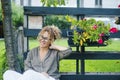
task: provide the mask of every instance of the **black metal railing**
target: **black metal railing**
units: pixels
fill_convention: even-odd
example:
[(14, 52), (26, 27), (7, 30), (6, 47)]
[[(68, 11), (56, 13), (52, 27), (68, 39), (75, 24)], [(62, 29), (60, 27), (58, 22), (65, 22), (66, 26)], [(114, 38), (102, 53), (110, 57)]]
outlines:
[[(71, 55), (70, 55), (66, 58), (64, 59), (75, 60), (76, 60), (76, 73), (66, 73), (68, 74), (64, 73), (65, 74), (61, 73), (61, 75), (60, 80), (120, 80), (120, 75), (119, 71), (118, 73), (99, 73), (101, 72), (93, 73), (86, 73), (85, 70), (85, 60), (120, 60), (120, 52), (118, 51), (85, 51), (85, 46), (82, 46), (82, 47), (74, 45), (72, 41), (72, 36), (68, 36), (68, 42), (71, 47), (76, 47), (76, 51), (73, 51)], [(34, 15), (38, 16), (39, 14), (39, 16), (43, 15), (41, 16), (50, 15), (72, 15), (77, 17), (77, 18), (85, 16), (99, 16), (103, 17), (106, 16), (111, 17), (116, 16), (120, 16), (120, 9), (106, 8), (72, 8), (66, 7), (68, 8), (56, 7), (57, 8), (53, 7), (24, 7), (24, 15), (29, 16), (36, 16)], [(27, 24), (26, 28), (24, 30), (24, 36), (27, 37), (32, 37), (30, 36), (34, 37), (37, 36), (37, 35), (40, 30), (36, 29), (28, 29), (28, 22), (28, 18), (27, 21), (26, 26)], [(120, 38), (120, 30), (119, 32), (114, 34), (109, 34), (111, 35), (110, 38)], [(68, 30), (67, 32), (66, 30), (66, 36), (67, 34)], [(94, 45), (89, 45), (92, 46), (96, 46)], [(29, 50), (28, 48), (27, 52)], [(81, 66), (78, 65), (81, 64)], [(28, 44), (29, 46), (29, 43)]]

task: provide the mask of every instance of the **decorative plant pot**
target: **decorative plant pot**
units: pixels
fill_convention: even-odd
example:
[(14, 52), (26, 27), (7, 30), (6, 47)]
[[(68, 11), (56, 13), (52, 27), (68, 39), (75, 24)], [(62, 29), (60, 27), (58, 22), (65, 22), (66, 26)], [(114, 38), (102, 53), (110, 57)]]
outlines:
[[(87, 41), (83, 43), (83, 46), (106, 46), (106, 44), (104, 44), (104, 41), (107, 41), (110, 37), (110, 35), (104, 35), (103, 37), (102, 35), (103, 44), (100, 44), (96, 41), (92, 41), (89, 39), (85, 40)], [(71, 47), (79, 47), (81, 45), (79, 44), (74, 44), (73, 37), (73, 30), (69, 30), (68, 32), (67, 30), (68, 41), (68, 45)], [(83, 33), (85, 31), (81, 30), (76, 30), (80, 33)], [(77, 41), (80, 42), (80, 40)]]
[[(103, 44), (100, 44), (96, 41), (92, 41), (89, 39), (86, 40), (86, 42), (84, 42), (84, 46), (106, 46), (106, 44), (104, 44), (104, 40), (105, 41), (109, 39), (110, 38), (109, 34), (108, 36), (106, 35), (102, 37), (103, 43)], [(79, 44), (74, 44), (74, 42), (72, 38), (74, 37), (69, 37), (68, 41), (68, 45), (71, 47), (79, 47), (81, 45)]]

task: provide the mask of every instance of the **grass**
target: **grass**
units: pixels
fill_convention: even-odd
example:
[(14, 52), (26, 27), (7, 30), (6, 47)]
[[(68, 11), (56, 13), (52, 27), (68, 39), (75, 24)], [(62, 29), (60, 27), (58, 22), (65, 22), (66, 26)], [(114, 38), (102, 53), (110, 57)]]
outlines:
[(5, 45), (3, 40), (0, 40), (0, 80), (2, 79), (3, 72), (5, 71), (5, 64), (4, 64), (6, 60), (5, 55)]
[(5, 48), (4, 40), (0, 40), (0, 51)]
[[(120, 67), (119, 69), (120, 65), (120, 60), (86, 60), (85, 63), (85, 67), (86, 65), (85, 70), (87, 72), (120, 72)], [(117, 41), (112, 41), (112, 44), (104, 47), (87, 47), (86, 50), (93, 51), (97, 50), (100, 51), (98, 50), (103, 51), (120, 51), (119, 46), (120, 48), (120, 40), (115, 40)], [(74, 60), (61, 60), (60, 63), (60, 71), (63, 72), (75, 72), (76, 70), (76, 61)], [(67, 39), (63, 39), (61, 40), (57, 40), (54, 44), (60, 45), (63, 46), (67, 46), (65, 47), (69, 46), (67, 44)], [(32, 39), (29, 41), (30, 45), (30, 49), (31, 49), (39, 45), (39, 42), (37, 40), (33, 39)], [(4, 47), (4, 45), (3, 41), (0, 41), (0, 48), (1, 46), (0, 50), (1, 52), (1, 49), (4, 49), (3, 45)], [(73, 49), (74, 51), (74, 48)]]

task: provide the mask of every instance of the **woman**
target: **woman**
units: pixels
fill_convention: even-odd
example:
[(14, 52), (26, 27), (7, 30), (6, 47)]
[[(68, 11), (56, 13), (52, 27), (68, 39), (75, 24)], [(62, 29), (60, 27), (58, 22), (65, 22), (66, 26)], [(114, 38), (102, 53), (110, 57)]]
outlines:
[[(5, 72), (3, 78), (4, 76), (4, 80), (59, 80), (60, 75), (59, 72), (58, 68), (59, 66), (59, 60), (60, 60), (65, 57), (69, 55), (72, 51), (71, 48), (68, 48), (60, 46), (53, 45), (53, 43), (55, 40), (60, 38), (60, 34), (61, 32), (57, 27), (53, 26), (47, 26), (43, 28), (40, 33), (39, 33), (37, 38), (40, 43), (41, 44), (37, 47), (33, 49), (29, 52), (26, 60), (25, 61), (25, 72), (22, 74), (20, 74), (14, 71), (9, 70)], [(14, 74), (16, 75), (13, 75)]]

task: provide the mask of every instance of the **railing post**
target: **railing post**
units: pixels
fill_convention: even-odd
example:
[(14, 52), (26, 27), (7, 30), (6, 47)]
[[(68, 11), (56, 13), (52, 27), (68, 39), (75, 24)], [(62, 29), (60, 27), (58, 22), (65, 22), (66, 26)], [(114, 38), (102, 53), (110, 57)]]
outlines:
[[(81, 74), (85, 74), (85, 61), (82, 57), (81, 62)], [(81, 54), (82, 56), (85, 51), (85, 46), (81, 46)]]
[[(28, 39), (28, 37), (24, 37), (24, 43), (23, 41), (24, 45), (24, 52), (27, 52), (29, 48)], [(24, 15), (24, 28), (27, 28), (28, 30), (28, 15)]]
[[(76, 59), (76, 74), (79, 74), (79, 59)], [(79, 46), (77, 46), (76, 49), (77, 52), (79, 52)], [(79, 16), (77, 16), (77, 20), (79, 20)], [(79, 7), (78, 3), (77, 6), (78, 7)], [(77, 3), (80, 1), (78, 0), (77, 0), (78, 2)]]
[[(79, 59), (76, 59), (76, 74), (79, 74)], [(79, 46), (77, 46), (76, 49), (77, 52), (79, 52)]]
[[(81, 60), (81, 74), (85, 74), (85, 59), (83, 57)], [(81, 54), (82, 56), (85, 51), (85, 46), (81, 46), (80, 49), (81, 47)], [(83, 20), (85, 16), (84, 14), (83, 16), (81, 16), (82, 21)]]

